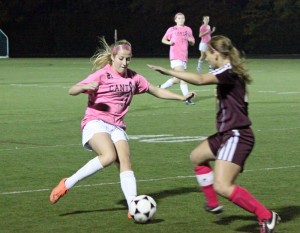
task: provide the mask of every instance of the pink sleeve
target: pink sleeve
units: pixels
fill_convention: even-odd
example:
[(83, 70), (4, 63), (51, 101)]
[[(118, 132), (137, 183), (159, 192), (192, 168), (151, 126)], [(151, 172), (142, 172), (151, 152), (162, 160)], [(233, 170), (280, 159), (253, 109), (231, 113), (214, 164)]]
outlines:
[(78, 85), (83, 85), (93, 82), (100, 82), (101, 78), (100, 71), (101, 70), (97, 71), (89, 75), (88, 77), (81, 81), (76, 84)]
[[(92, 82), (96, 82), (100, 83), (101, 79), (101, 71), (99, 70), (91, 74), (83, 80), (77, 83), (76, 85), (85, 85)], [(86, 91), (82, 93), (89, 94), (94, 93), (94, 91), (90, 90), (91, 91)]]
[(171, 40), (172, 36), (172, 28), (169, 28), (166, 32), (164, 36), (162, 37), (167, 39), (170, 40)]
[(139, 94), (147, 92), (149, 89), (149, 85), (150, 85), (148, 81), (142, 76), (138, 74), (135, 76), (136, 82), (136, 87), (134, 95), (135, 94)]
[(189, 28), (188, 37), (195, 39), (193, 35), (193, 33), (191, 29), (192, 28)]

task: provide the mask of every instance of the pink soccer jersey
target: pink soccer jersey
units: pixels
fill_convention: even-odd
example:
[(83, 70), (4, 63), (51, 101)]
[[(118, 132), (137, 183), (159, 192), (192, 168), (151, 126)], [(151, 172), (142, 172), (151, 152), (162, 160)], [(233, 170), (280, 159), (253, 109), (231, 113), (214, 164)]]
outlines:
[(88, 76), (88, 77), (76, 85), (83, 85), (87, 84), (91, 82), (99, 82), (99, 87), (97, 91), (89, 92), (88, 95), (88, 105), (85, 112), (85, 115), (81, 123), (82, 128), (90, 121), (99, 119), (111, 124), (118, 126), (125, 129), (126, 126), (123, 120), (127, 112), (132, 99), (133, 95), (143, 93), (148, 91), (149, 87), (149, 83), (144, 77), (129, 69), (124, 77), (122, 76), (111, 68), (111, 65), (106, 65), (104, 68), (97, 71)]
[(186, 62), (187, 62), (188, 58), (188, 38), (190, 38), (194, 39), (194, 37), (191, 28), (187, 26), (180, 27), (178, 26), (174, 26), (169, 28), (163, 37), (175, 43), (170, 47), (170, 52), (169, 54), (170, 60), (180, 60)]
[(211, 29), (209, 25), (205, 24), (202, 24), (199, 30), (200, 33), (204, 33), (204, 32), (208, 31), (210, 32), (206, 34), (201, 37), (201, 43), (208, 43), (211, 39), (211, 32), (210, 34)]

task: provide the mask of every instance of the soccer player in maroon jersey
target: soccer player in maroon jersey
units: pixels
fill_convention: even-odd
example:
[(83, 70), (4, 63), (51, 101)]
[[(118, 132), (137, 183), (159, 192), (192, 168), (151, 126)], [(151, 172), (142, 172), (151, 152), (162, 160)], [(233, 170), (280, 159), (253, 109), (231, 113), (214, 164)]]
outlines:
[[(218, 215), (223, 209), (217, 198), (217, 194), (226, 198), (238, 206), (256, 215), (259, 221), (260, 229), (260, 233), (273, 233), (276, 225), (281, 219), (277, 213), (268, 209), (253, 196), (249, 191), (235, 183), (236, 178), (243, 170), (245, 162), (253, 148), (255, 140), (251, 127), (251, 122), (248, 116), (247, 85), (252, 81), (244, 66), (244, 61), (241, 57), (239, 52), (233, 45), (230, 39), (224, 36), (214, 36), (208, 44), (206, 51), (206, 56), (208, 61), (214, 70), (210, 73), (204, 74), (200, 74), (171, 70), (156, 66), (148, 65), (152, 69), (164, 74), (176, 77), (191, 84), (198, 85), (204, 85), (215, 84), (217, 87), (217, 102), (218, 108), (216, 118), (216, 122), (217, 132), (209, 137), (199, 145), (191, 152), (190, 157), (193, 165), (197, 180), (206, 198), (205, 210)], [(215, 161), (214, 172), (208, 162)]]

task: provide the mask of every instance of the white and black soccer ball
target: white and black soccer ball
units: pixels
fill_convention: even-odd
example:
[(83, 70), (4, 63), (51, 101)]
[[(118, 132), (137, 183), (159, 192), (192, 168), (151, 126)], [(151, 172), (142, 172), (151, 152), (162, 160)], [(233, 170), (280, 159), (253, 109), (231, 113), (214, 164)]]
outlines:
[(129, 213), (132, 217), (135, 222), (138, 223), (146, 223), (152, 220), (155, 214), (157, 209), (157, 205), (155, 201), (152, 197), (145, 195), (140, 195), (136, 197), (135, 197), (131, 203), (129, 209)]

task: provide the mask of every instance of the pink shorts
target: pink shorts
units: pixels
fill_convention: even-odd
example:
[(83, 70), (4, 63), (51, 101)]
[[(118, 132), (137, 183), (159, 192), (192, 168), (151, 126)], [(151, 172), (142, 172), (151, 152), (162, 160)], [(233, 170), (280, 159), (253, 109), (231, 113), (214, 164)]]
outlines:
[(243, 129), (236, 129), (232, 130), (222, 133), (217, 133), (207, 138), (211, 150), (216, 157), (217, 160), (222, 160), (234, 163), (238, 165), (243, 169), (245, 162), (247, 158), (251, 152), (254, 146), (255, 140), (254, 135), (251, 128), (247, 128)]

